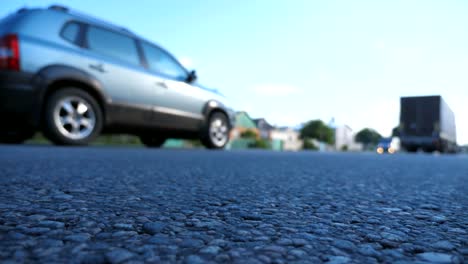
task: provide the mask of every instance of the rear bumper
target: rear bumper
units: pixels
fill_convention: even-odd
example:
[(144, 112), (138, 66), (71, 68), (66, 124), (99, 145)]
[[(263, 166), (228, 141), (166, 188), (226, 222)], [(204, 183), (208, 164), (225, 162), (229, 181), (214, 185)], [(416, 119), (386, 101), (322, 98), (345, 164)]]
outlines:
[(33, 127), (37, 125), (37, 121), (40, 110), (39, 107), (39, 97), (37, 93), (37, 90), (33, 84), (33, 74), (20, 72), (6, 71), (0, 71), (0, 117), (2, 121), (2, 129), (6, 129), (20, 127)]
[(442, 145), (442, 140), (438, 137), (425, 137), (407, 136), (403, 136), (399, 139), (401, 140), (401, 144), (404, 148), (409, 149), (418, 149), (420, 148), (428, 150), (437, 150), (441, 149)]

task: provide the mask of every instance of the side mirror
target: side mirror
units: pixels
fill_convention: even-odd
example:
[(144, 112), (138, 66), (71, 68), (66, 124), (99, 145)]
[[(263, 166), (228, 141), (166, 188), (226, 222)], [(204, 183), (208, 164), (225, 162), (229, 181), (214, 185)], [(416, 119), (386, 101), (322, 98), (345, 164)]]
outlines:
[(197, 78), (197, 76), (195, 70), (191, 70), (193, 71), (190, 71), (187, 77), (186, 82), (189, 83), (193, 83)]

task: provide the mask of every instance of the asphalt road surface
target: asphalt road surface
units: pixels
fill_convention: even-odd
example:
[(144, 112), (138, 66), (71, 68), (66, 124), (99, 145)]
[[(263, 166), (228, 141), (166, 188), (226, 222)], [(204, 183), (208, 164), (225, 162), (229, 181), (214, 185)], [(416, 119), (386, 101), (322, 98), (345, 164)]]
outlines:
[(155, 150), (136, 148), (66, 148), (39, 146), (0, 146), (0, 263), (32, 262), (51, 263), (57, 262), (80, 263), (260, 263), (464, 263), (468, 263), (468, 156), (392, 155), (321, 153), (282, 153), (255, 151), (243, 152), (193, 150)]

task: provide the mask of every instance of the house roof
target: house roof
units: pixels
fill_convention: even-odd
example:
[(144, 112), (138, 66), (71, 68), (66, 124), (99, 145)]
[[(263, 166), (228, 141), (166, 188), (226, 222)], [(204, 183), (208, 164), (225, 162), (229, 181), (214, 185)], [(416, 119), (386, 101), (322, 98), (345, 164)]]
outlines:
[(244, 111), (241, 111), (236, 113), (236, 127), (240, 127), (244, 128), (253, 129), (257, 128), (256, 124), (253, 120), (248, 114), (248, 113)]
[(258, 118), (253, 120), (258, 128), (264, 130), (269, 130), (274, 129), (274, 126), (273, 126), (267, 122), (265, 118)]

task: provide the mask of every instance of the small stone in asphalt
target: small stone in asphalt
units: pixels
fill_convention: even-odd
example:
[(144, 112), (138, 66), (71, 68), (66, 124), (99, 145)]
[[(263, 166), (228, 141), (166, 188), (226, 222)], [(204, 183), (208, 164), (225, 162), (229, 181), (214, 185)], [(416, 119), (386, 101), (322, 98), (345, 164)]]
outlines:
[(293, 241), (290, 239), (286, 238), (282, 238), (278, 240), (277, 243), (279, 245), (284, 246), (288, 246), (293, 245)]
[(58, 229), (63, 228), (65, 224), (63, 222), (53, 221), (40, 221), (39, 223), (39, 227), (40, 226), (51, 228)]
[(182, 241), (180, 245), (183, 247), (192, 248), (200, 248), (204, 246), (204, 242), (202, 240), (198, 239), (187, 238)]
[(11, 232), (8, 234), (11, 239), (18, 240), (22, 240), (26, 238), (27, 236), (21, 233), (15, 232), (11, 231), (13, 232)]
[(424, 204), (419, 207), (422, 209), (430, 210), (439, 211), (440, 209), (440, 207), (433, 204)]
[(201, 253), (207, 254), (214, 255), (218, 254), (221, 249), (220, 247), (216, 246), (209, 246), (207, 247), (206, 247), (200, 250), (200, 254)]
[(135, 255), (129, 251), (124, 249), (115, 249), (107, 253), (106, 254), (106, 258), (109, 262), (113, 264), (116, 263), (121, 263), (134, 257)]
[(241, 217), (245, 220), (257, 221), (261, 221), (262, 219), (262, 217), (260, 215), (256, 214), (241, 214)]
[(417, 254), (418, 258), (419, 258), (422, 260), (437, 263), (451, 263), (455, 260), (454, 256), (448, 254), (433, 252), (426, 252), (424, 253)]
[(447, 221), (447, 218), (445, 216), (441, 215), (435, 215), (431, 217), (431, 221), (438, 223), (443, 223)]
[(76, 242), (84, 242), (90, 239), (91, 237), (92, 236), (86, 233), (78, 233), (80, 234), (76, 234), (70, 235), (65, 237), (65, 240)]
[(63, 246), (63, 241), (54, 239), (47, 239), (41, 242), (42, 247), (43, 246), (50, 247), (59, 247)]
[(360, 253), (366, 256), (377, 257), (381, 256), (381, 253), (380, 253), (374, 249), (371, 245), (367, 244), (367, 245), (360, 246), (359, 251), (358, 249), (359, 253)]
[(282, 254), (286, 253), (286, 249), (285, 248), (280, 246), (271, 245), (269, 246), (263, 247), (263, 250), (277, 253)]
[(22, 230), (25, 234), (36, 236), (44, 234), (51, 230), (49, 229), (51, 228), (41, 227), (35, 227), (31, 228), (27, 228)]
[(189, 256), (185, 259), (185, 263), (188, 264), (201, 264), (206, 262), (200, 257), (196, 255), (191, 255)]
[(302, 258), (308, 255), (307, 254), (305, 251), (297, 249), (294, 249), (290, 251), (289, 254), (290, 254), (297, 258)]
[(84, 254), (79, 257), (78, 256), (79, 262), (79, 263), (84, 264), (92, 264), (107, 263), (106, 260), (105, 256), (102, 254), (95, 253), (93, 254)]
[(131, 237), (129, 236), (134, 236), (138, 235), (138, 233), (134, 231), (119, 231), (114, 233), (113, 232), (112, 237), (124, 237), (126, 236)]
[(402, 237), (396, 234), (387, 232), (382, 232), (381, 235), (383, 238), (389, 240), (393, 242), (402, 242), (405, 240)]
[(305, 239), (301, 239), (297, 238), (292, 240), (294, 246), (297, 247), (301, 247), (307, 245), (308, 243)]
[(148, 243), (155, 244), (168, 244), (170, 243), (169, 238), (167, 235), (160, 234), (156, 234), (148, 240)]
[(114, 228), (119, 229), (127, 230), (131, 230), (133, 229), (133, 225), (132, 224), (118, 223), (116, 224), (114, 224)]
[(334, 246), (340, 249), (349, 251), (353, 251), (356, 247), (352, 242), (346, 240), (342, 240), (338, 239), (333, 242), (333, 244)]
[(143, 226), (143, 231), (149, 234), (154, 235), (161, 232), (167, 225), (167, 224), (160, 222), (148, 222), (150, 223), (145, 223)]
[(445, 241), (439, 241), (434, 244), (433, 245), (434, 248), (438, 249), (447, 250), (449, 251), (455, 249), (455, 246), (451, 243), (449, 241), (443, 240)]
[(333, 257), (329, 257), (329, 261), (325, 263), (330, 264), (344, 264), (349, 262), (350, 260), (350, 258), (343, 256), (331, 256)]
[(69, 200), (73, 199), (73, 196), (72, 195), (64, 194), (56, 194), (58, 195), (54, 195), (52, 198), (59, 200)]
[(47, 218), (47, 216), (38, 214), (36, 214), (28, 216), (28, 219), (34, 221), (39, 221), (43, 220)]

